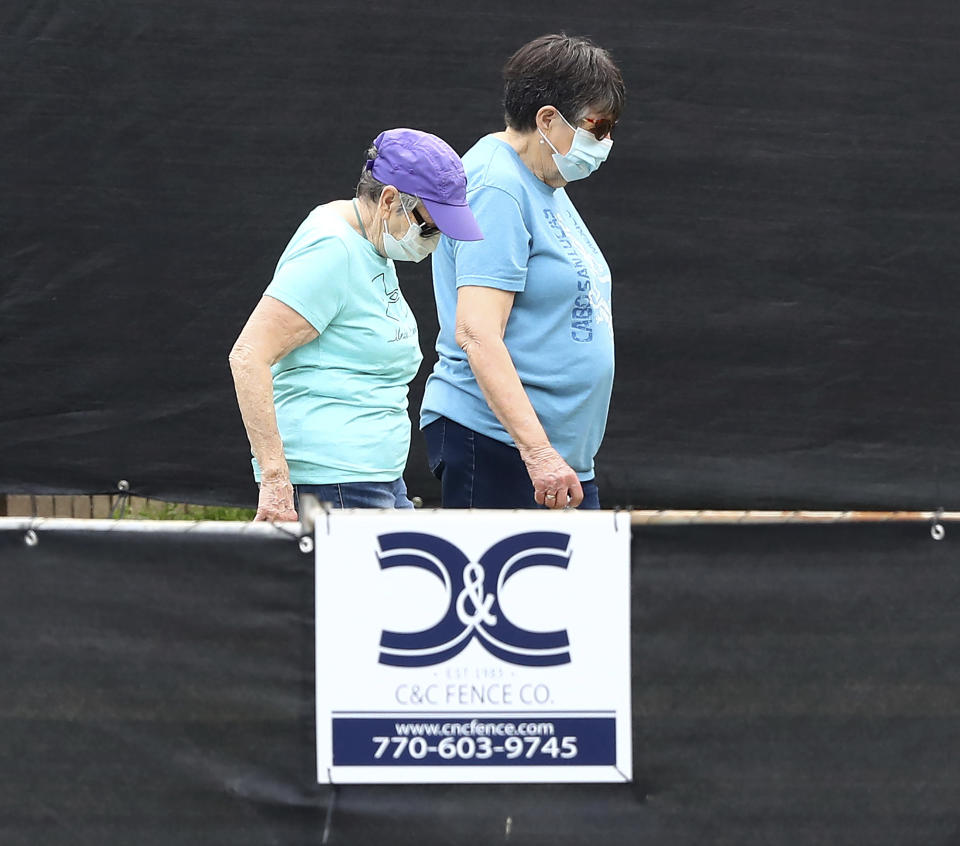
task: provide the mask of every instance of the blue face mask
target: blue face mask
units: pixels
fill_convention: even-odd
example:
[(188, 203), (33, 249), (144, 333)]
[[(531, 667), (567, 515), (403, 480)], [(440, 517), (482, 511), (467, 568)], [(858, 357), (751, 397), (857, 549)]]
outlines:
[(558, 112), (565, 124), (574, 130), (574, 138), (569, 152), (561, 155), (543, 132), (539, 130), (543, 140), (554, 150), (553, 159), (561, 176), (567, 183), (585, 178), (594, 172), (607, 158), (613, 145), (612, 138), (598, 140), (593, 134), (582, 128), (573, 126)]

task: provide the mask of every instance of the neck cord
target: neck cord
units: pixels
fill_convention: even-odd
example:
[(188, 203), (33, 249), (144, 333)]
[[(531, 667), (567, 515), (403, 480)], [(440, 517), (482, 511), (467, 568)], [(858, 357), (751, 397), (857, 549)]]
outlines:
[(368, 236), (363, 222), (359, 210), (357, 198), (353, 198), (353, 204), (354, 210), (363, 235), (365, 239), (370, 240)]

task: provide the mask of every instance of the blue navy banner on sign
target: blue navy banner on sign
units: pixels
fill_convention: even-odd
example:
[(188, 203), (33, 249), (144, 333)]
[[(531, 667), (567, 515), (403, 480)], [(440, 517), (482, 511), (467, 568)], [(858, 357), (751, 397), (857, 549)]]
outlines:
[(629, 659), (629, 514), (608, 512), (538, 513), (474, 511), (371, 514), (358, 511), (330, 513), (316, 528), (316, 618), (318, 779), (322, 782), (628, 781), (631, 776)]

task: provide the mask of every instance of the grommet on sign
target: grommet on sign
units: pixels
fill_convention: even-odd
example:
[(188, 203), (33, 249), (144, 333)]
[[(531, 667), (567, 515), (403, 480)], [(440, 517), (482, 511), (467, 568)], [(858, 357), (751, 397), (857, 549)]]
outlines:
[(931, 536), (932, 538), (937, 541), (943, 540), (945, 536), (945, 528), (942, 521), (943, 513), (943, 508), (938, 508), (936, 512), (932, 515)]

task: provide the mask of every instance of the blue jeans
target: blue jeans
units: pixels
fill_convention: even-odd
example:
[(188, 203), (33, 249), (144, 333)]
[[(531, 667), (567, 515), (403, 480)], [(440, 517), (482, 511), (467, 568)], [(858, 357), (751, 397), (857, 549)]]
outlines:
[[(490, 438), (441, 416), (422, 430), (426, 441), (430, 469), (441, 482), (442, 505), (446, 508), (477, 508), (524, 509), (543, 508), (534, 502), (534, 488), (519, 452), (515, 447)], [(598, 488), (594, 480), (581, 481), (585, 499), (578, 508), (585, 509), (600, 509)]]
[(313, 485), (303, 484), (294, 486), (294, 503), (299, 513), (299, 498), (301, 494), (310, 494), (317, 497), (320, 501), (330, 502), (333, 508), (414, 508), (413, 503), (407, 498), (407, 490), (404, 482), (401, 478), (391, 482), (353, 482)]

